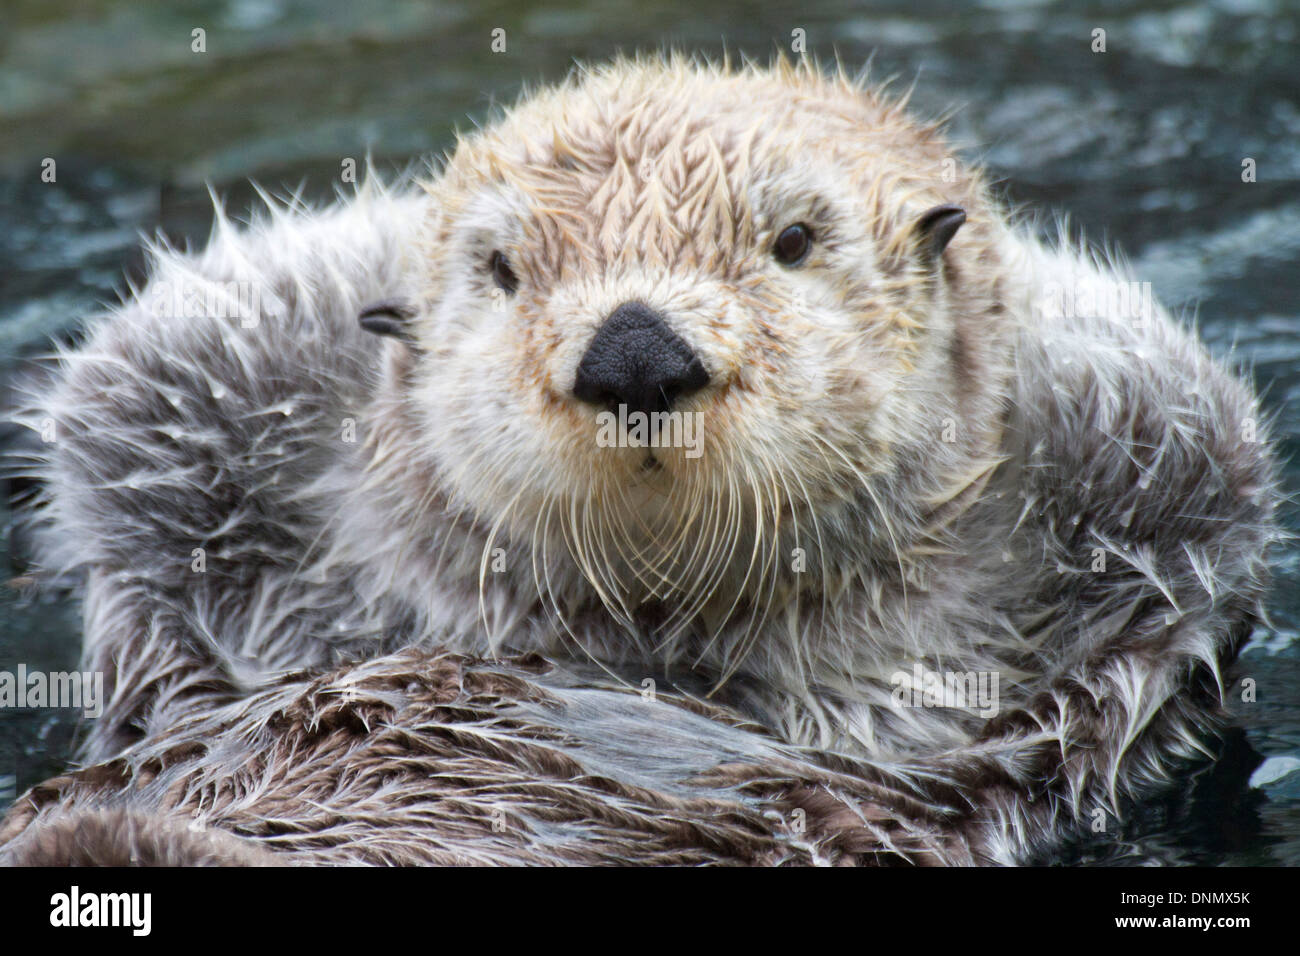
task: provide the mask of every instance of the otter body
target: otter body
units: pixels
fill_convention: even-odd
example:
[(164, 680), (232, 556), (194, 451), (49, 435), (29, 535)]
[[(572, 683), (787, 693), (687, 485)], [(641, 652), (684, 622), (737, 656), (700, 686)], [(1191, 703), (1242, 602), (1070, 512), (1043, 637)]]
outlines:
[[(1250, 630), (1265, 584), (1277, 483), (1255, 397), (1112, 263), (1017, 230), (937, 134), (879, 95), (804, 68), (729, 70), (674, 62), (619, 62), (533, 96), (466, 141), (422, 188), (373, 184), (331, 209), (280, 208), (243, 231), (221, 217), (203, 253), (156, 252), (149, 286), (93, 328), (24, 418), (54, 432), (41, 467), (46, 564), (86, 572), (86, 666), (107, 672), (112, 697), (84, 744), (88, 761), (131, 761), (184, 729), (228, 727), (285, 671), (407, 661), (408, 647), (477, 657), (530, 652), (595, 668), (588, 687), (681, 687), (723, 709), (768, 759), (852, 762), (859, 781), (890, 775), (877, 806), (942, 862), (1016, 862), (1098, 808), (1113, 812), (1159, 785), (1215, 725), (1221, 670)], [(634, 414), (698, 416), (691, 445), (601, 430)], [(926, 698), (926, 675), (963, 674), (995, 696)], [(192, 774), (215, 772), (187, 750)], [(598, 737), (599, 709), (582, 726)]]

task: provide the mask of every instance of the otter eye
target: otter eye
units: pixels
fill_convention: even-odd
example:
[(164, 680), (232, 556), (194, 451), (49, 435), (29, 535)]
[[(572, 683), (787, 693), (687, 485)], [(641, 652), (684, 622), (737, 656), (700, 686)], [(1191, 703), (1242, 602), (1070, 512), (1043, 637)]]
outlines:
[(498, 286), (508, 293), (513, 294), (518, 286), (518, 279), (509, 264), (504, 254), (499, 251), (494, 251), (491, 255), (489, 262), (489, 267), (494, 279)]
[(811, 231), (804, 224), (796, 224), (787, 227), (780, 233), (775, 242), (773, 249), (774, 256), (782, 264), (788, 266), (798, 265), (807, 255), (811, 247), (812, 241)]

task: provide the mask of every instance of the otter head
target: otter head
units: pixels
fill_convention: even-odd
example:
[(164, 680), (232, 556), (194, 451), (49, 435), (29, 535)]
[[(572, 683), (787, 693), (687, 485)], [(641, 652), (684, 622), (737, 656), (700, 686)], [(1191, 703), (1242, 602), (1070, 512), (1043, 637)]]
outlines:
[[(759, 597), (850, 579), (868, 562), (894, 566), (958, 475), (985, 425), (980, 366), (992, 354), (980, 337), (988, 293), (967, 264), (988, 253), (981, 186), (951, 160), (933, 128), (910, 123), (898, 107), (841, 78), (786, 64), (740, 72), (677, 61), (613, 64), (526, 99), (493, 125), (463, 140), (427, 190), (430, 208), (413, 313), (372, 316), (374, 330), (394, 334), (394, 381), (410, 430), (407, 453), (425, 460), (449, 503), (522, 548), (545, 549), (547, 561), (578, 568), (612, 612), (629, 615), (648, 602), (720, 620)], [(943, 440), (948, 419), (956, 421), (956, 440)], [(966, 254), (954, 255), (968, 234), (976, 240)]]

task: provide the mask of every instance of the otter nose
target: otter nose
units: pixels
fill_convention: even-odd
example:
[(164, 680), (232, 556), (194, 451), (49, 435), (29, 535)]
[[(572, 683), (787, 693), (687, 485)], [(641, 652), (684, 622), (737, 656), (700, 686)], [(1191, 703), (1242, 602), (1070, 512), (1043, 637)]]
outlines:
[(629, 411), (655, 412), (668, 410), (676, 399), (699, 390), (708, 383), (708, 375), (698, 357), (687, 343), (670, 329), (659, 314), (640, 302), (628, 302), (618, 307), (597, 331), (578, 367), (573, 393), (581, 400), (615, 409), (621, 404), (627, 405)]

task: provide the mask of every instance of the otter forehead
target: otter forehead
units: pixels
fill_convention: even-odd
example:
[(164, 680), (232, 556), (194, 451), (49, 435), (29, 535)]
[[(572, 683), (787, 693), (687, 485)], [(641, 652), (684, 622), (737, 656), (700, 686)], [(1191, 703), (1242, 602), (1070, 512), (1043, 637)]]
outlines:
[(944, 199), (935, 190), (949, 153), (933, 127), (919, 126), (904, 117), (899, 107), (839, 76), (826, 77), (810, 66), (779, 64), (771, 69), (749, 68), (739, 72), (677, 60), (666, 62), (624, 62), (574, 76), (562, 85), (523, 100), (498, 123), (460, 142), (440, 180), (429, 187), (437, 199), (442, 240), (448, 239), (463, 219), (498, 227), (517, 243), (512, 263), (529, 279), (549, 286), (592, 269), (686, 267), (736, 276), (778, 228), (801, 219), (855, 221), (884, 241), (920, 207)]

